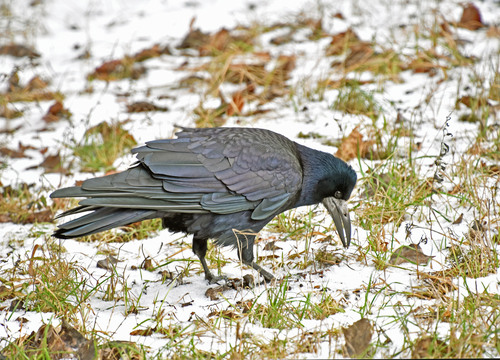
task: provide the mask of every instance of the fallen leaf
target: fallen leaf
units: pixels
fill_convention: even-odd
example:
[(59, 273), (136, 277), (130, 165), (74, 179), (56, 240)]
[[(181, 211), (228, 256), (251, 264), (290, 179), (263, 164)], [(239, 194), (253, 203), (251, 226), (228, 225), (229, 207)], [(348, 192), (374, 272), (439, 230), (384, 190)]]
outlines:
[(104, 259), (98, 261), (97, 263), (97, 267), (100, 268), (108, 270), (112, 270), (119, 261), (118, 259), (111, 255), (109, 256), (108, 256)]
[(177, 48), (180, 49), (198, 49), (209, 41), (210, 35), (201, 31), (201, 30), (197, 29), (193, 29), (191, 28), (189, 32), (184, 38), (181, 43)]
[(36, 52), (36, 51), (29, 47), (24, 45), (18, 44), (10, 44), (8, 45), (0, 46), (0, 55), (9, 55), (15, 57), (20, 57), (37, 58), (41, 56)]
[(40, 77), (41, 76), (35, 75), (28, 83), (25, 88), (25, 90), (30, 91), (45, 89), (48, 85), (49, 84)]
[(465, 28), (471, 30), (476, 30), (484, 26), (481, 19), (481, 15), (479, 10), (473, 3), (468, 3), (464, 8), (461, 18), (458, 24), (459, 27)]
[(245, 103), (244, 95), (244, 91), (238, 91), (232, 94), (232, 100), (227, 108), (226, 113), (229, 117), (236, 113), (237, 115), (241, 114), (241, 112)]
[(101, 360), (116, 360), (120, 359), (137, 360), (144, 360), (144, 350), (140, 348), (136, 343), (127, 341), (110, 341), (100, 347), (98, 359)]
[(366, 42), (360, 42), (360, 43), (352, 45), (349, 50), (349, 52), (345, 59), (343, 64), (346, 72), (351, 70), (367, 62), (372, 56), (375, 52), (371, 44)]
[(60, 327), (56, 328), (51, 325), (43, 325), (35, 332), (34, 330), (29, 336), (22, 336), (13, 342), (16, 346), (12, 348), (7, 347), (2, 350), (2, 355), (8, 358), (12, 358), (10, 355), (18, 354), (16, 349), (19, 345), (23, 346), (23, 350), (30, 354), (30, 358), (40, 358), (45, 357), (59, 359), (61, 354), (64, 354), (64, 357), (75, 358), (82, 360), (93, 360), (95, 354), (94, 341), (88, 340), (77, 330), (63, 319)]
[(283, 248), (276, 246), (276, 241), (272, 241), (267, 243), (266, 244), (263, 249), (263, 250), (267, 250), (272, 251), (280, 250)]
[(472, 243), (476, 243), (482, 241), (484, 238), (486, 234), (485, 233), (486, 230), (481, 220), (473, 220), (469, 227), (469, 231), (467, 235), (468, 240), (472, 242)]
[(350, 48), (354, 44), (359, 42), (360, 40), (356, 33), (350, 28), (346, 31), (337, 34), (332, 36), (332, 39), (326, 51), (326, 55), (329, 56), (336, 55), (340, 55)]
[(150, 327), (146, 328), (148, 329), (137, 329), (130, 332), (130, 335), (135, 336), (150, 336), (154, 333), (154, 329), (153, 329)]
[(221, 294), (226, 291), (231, 289), (231, 287), (227, 285), (220, 285), (222, 286), (213, 287), (206, 290), (205, 295), (207, 297), (212, 301), (217, 300), (219, 299)]
[(68, 110), (64, 108), (63, 103), (60, 101), (55, 101), (49, 108), (47, 112), (42, 118), (46, 123), (49, 123), (58, 121), (62, 118), (64, 117), (69, 119), (70, 113)]
[(462, 212), (458, 218), (454, 220), (452, 224), (455, 225), (460, 224), (462, 222), (464, 215)]
[(343, 139), (335, 155), (337, 157), (345, 161), (348, 161), (357, 158), (358, 154), (361, 157), (365, 157), (372, 148), (372, 147), (375, 142), (371, 140), (365, 141), (363, 140), (363, 136), (358, 130), (359, 126), (357, 126), (349, 135), (348, 137)]
[(253, 275), (251, 274), (247, 274), (243, 276), (243, 288), (249, 289), (249, 288), (251, 289), (255, 287), (255, 279)]
[(342, 330), (345, 337), (345, 349), (350, 357), (355, 358), (360, 357), (365, 354), (370, 344), (371, 338), (372, 340), (373, 330), (370, 321), (365, 318), (363, 318), (354, 323), (347, 328), (343, 328)]
[(52, 222), (53, 220), (53, 213), (51, 209), (45, 209), (47, 210), (43, 210), (35, 212), (29, 213), (27, 217), (22, 217), (19, 223), (24, 224), (39, 223), (48, 222)]
[(147, 257), (143, 262), (141, 265), (141, 268), (146, 270), (149, 271), (154, 271), (155, 269), (155, 265), (154, 267), (153, 262), (151, 258), (149, 257)]
[(155, 111), (161, 111), (163, 112), (168, 111), (168, 107), (161, 107), (154, 104), (150, 102), (144, 101), (138, 101), (133, 103), (126, 106), (127, 108), (127, 112), (132, 113), (146, 112)]
[(26, 157), (24, 153), (24, 151), (11, 149), (5, 147), (1, 147), (0, 150), (0, 155), (6, 156), (12, 158), (21, 158)]
[[(44, 168), (46, 173), (60, 173), (65, 174), (67, 173), (67, 169), (66, 169), (62, 166), (61, 159), (59, 154), (55, 154), (57, 155), (48, 155), (39, 166)], [(27, 168), (30, 169), (32, 168)]]
[(395, 250), (392, 255), (389, 261), (389, 264), (398, 265), (403, 263), (408, 262), (415, 264), (428, 264), (429, 260), (433, 258), (433, 256), (428, 256), (423, 253), (421, 248), (419, 244), (411, 244), (407, 246), (404, 245)]
[(171, 53), (170, 49), (166, 46), (162, 48), (157, 44), (155, 44), (150, 48), (144, 49), (133, 55), (133, 59), (137, 62), (141, 62), (151, 58), (158, 57), (165, 54), (166, 55), (170, 55)]
[(417, 339), (413, 347), (412, 356), (410, 356), (414, 359), (418, 359), (437, 358), (443, 357), (443, 355), (447, 354), (447, 344), (443, 341), (431, 336), (426, 336), (421, 338)]

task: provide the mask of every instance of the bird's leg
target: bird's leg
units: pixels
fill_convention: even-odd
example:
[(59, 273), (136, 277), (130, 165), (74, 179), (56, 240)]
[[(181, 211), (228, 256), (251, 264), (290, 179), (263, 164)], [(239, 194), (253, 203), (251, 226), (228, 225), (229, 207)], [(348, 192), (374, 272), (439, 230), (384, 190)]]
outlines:
[(223, 276), (217, 276), (213, 275), (209, 269), (205, 258), (207, 250), (208, 243), (208, 239), (202, 239), (194, 237), (193, 240), (193, 244), (192, 249), (195, 255), (197, 255), (199, 258), (205, 274), (205, 279), (209, 281), (210, 284), (214, 284), (221, 280), (226, 278)]
[(238, 237), (238, 255), (241, 261), (246, 265), (251, 267), (264, 277), (267, 283), (275, 280), (275, 276), (254, 261), (253, 248), (253, 244), (255, 235), (246, 235), (245, 234), (243, 242)]

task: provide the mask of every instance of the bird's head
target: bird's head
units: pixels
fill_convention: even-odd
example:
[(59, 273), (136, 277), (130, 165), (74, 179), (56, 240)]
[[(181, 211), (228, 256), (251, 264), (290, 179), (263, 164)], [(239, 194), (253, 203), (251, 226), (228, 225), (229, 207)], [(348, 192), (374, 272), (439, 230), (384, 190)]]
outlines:
[(318, 183), (318, 191), (322, 199), (322, 203), (326, 208), (332, 217), (344, 247), (346, 248), (350, 245), (351, 237), (351, 225), (349, 213), (347, 206), (347, 202), (357, 181), (357, 176), (354, 170), (346, 163), (338, 158), (334, 158), (334, 164), (325, 175)]

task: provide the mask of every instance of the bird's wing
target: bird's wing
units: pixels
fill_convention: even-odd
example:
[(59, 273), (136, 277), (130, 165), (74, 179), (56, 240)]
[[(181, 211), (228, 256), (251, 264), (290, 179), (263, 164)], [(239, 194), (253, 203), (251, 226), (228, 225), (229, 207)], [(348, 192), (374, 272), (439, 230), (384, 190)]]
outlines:
[(203, 208), (218, 212), (232, 204), (236, 210), (240, 205), (244, 211), (253, 204), (252, 218), (256, 220), (269, 217), (286, 204), (300, 192), (302, 181), (302, 170), (295, 143), (276, 133), (260, 129), (238, 128), (209, 128), (205, 129), (186, 129), (178, 134), (177, 139), (148, 142), (145, 147), (137, 149), (138, 157), (152, 172), (154, 177), (164, 179), (164, 189), (174, 192), (202, 192), (211, 193), (211, 198), (206, 197), (202, 203)]
[(179, 138), (153, 141), (133, 150), (139, 160), (139, 165), (124, 172), (85, 181), (80, 190), (74, 189), (63, 194), (64, 189), (56, 191), (54, 197), (73, 196), (84, 196), (89, 198), (81, 201), (80, 205), (91, 206), (110, 206), (161, 210), (166, 211), (203, 213), (208, 212), (224, 214), (253, 209), (252, 218), (256, 220), (268, 218), (287, 205), (300, 193), (302, 181), (302, 170), (294, 143), (281, 135), (261, 129), (231, 128), (216, 128), (212, 129), (187, 129), (177, 134)]

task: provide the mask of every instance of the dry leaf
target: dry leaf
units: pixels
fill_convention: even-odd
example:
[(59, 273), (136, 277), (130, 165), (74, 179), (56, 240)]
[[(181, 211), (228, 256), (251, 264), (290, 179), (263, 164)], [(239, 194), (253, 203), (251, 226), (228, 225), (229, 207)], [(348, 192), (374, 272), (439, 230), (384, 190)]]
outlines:
[(22, 57), (37, 58), (41, 56), (35, 51), (31, 48), (27, 46), (18, 44), (12, 44), (8, 45), (0, 46), (0, 55), (9, 55), (15, 57)]
[(65, 174), (67, 173), (67, 169), (66, 169), (62, 166), (61, 159), (58, 153), (55, 155), (48, 155), (44, 160), (39, 166), (44, 168), (46, 173), (60, 173)]
[(365, 63), (370, 59), (375, 52), (371, 44), (366, 42), (361, 42), (351, 46), (349, 53), (346, 58), (343, 64), (346, 71), (348, 71)]
[(481, 19), (481, 15), (479, 10), (473, 3), (468, 3), (464, 8), (461, 18), (458, 24), (459, 27), (465, 28), (471, 30), (476, 30), (484, 26)]
[(349, 356), (355, 358), (360, 357), (365, 354), (367, 350), (373, 335), (373, 330), (369, 320), (363, 318), (354, 323), (347, 328), (343, 328), (342, 330), (345, 337), (345, 348)]
[(35, 212), (29, 213), (27, 217), (20, 220), (19, 223), (26, 224), (37, 223), (48, 222), (52, 222), (53, 220), (53, 213), (51, 209), (45, 209), (47, 210), (43, 210)]
[(132, 113), (144, 112), (157, 111), (164, 111), (162, 112), (168, 111), (168, 107), (161, 107), (154, 104), (150, 102), (144, 101), (138, 101), (127, 105), (127, 112)]
[(25, 157), (25, 154), (23, 150), (18, 150), (10, 149), (5, 147), (1, 147), (0, 150), (0, 154), (11, 158), (21, 158)]
[(112, 270), (114, 267), (119, 261), (118, 259), (111, 255), (109, 256), (108, 256), (104, 259), (98, 261), (97, 263), (97, 267), (100, 268), (108, 270)]
[(234, 114), (241, 114), (241, 112), (244, 106), (245, 102), (244, 95), (244, 91), (238, 91), (234, 93), (233, 93), (231, 102), (227, 108), (226, 113), (228, 116), (232, 116)]
[(154, 271), (155, 269), (155, 267), (151, 258), (149, 257), (147, 257), (143, 262), (140, 267), (148, 271)]
[(218, 300), (221, 294), (226, 291), (231, 289), (231, 287), (227, 285), (223, 285), (221, 286), (213, 287), (206, 290), (205, 295), (213, 301), (216, 300)]
[(470, 224), (469, 231), (467, 237), (470, 242), (475, 243), (482, 241), (484, 239), (486, 230), (481, 220), (476, 219)]
[(165, 54), (166, 55), (170, 55), (171, 53), (170, 49), (166, 46), (162, 48), (157, 44), (155, 44), (150, 48), (144, 49), (134, 55), (133, 54), (133, 59), (137, 62), (141, 62), (151, 58), (158, 57)]
[(356, 33), (353, 30), (349, 29), (347, 31), (339, 33), (333, 36), (329, 46), (326, 50), (326, 55), (329, 56), (336, 55), (340, 55), (348, 49), (354, 44), (359, 42), (360, 40)]
[(47, 112), (42, 118), (46, 123), (49, 123), (59, 121), (62, 117), (66, 117), (67, 119), (70, 115), (70, 112), (66, 109), (64, 107), (61, 101), (55, 101), (49, 108)]
[(412, 353), (412, 358), (416, 359), (439, 358), (441, 354), (445, 355), (447, 347), (448, 347), (446, 343), (441, 340), (435, 338), (430, 336), (427, 336), (420, 338), (415, 342)]
[(371, 149), (374, 143), (375, 142), (371, 140), (367, 141), (363, 141), (363, 136), (358, 130), (359, 126), (356, 126), (346, 139), (344, 138), (335, 155), (337, 157), (345, 161), (351, 160), (355, 158), (359, 155), (361, 157), (365, 157)]
[(279, 250), (283, 249), (277, 246), (276, 245), (276, 241), (272, 241), (267, 243), (266, 244), (263, 249), (264, 250), (266, 250), (273, 251)]
[[(59, 330), (51, 325), (42, 325), (36, 332), (32, 332), (28, 337), (24, 336), (14, 341), (15, 346), (22, 345), (24, 350), (34, 358), (45, 358), (49, 356), (56, 359), (61, 358), (61, 354), (68, 358), (76, 358), (82, 360), (93, 360), (95, 353), (94, 342), (86, 339), (83, 335), (65, 321), (63, 320)], [(2, 355), (11, 359), (8, 347), (3, 350)], [(12, 350), (17, 354), (16, 349)]]
[(154, 333), (154, 329), (153, 329), (149, 327), (146, 329), (137, 329), (130, 332), (130, 335), (135, 336), (150, 336)]
[(455, 225), (460, 224), (462, 222), (464, 214), (462, 212), (458, 218), (454, 220), (452, 224)]
[(405, 262), (409, 262), (415, 264), (422, 264), (426, 265), (433, 256), (428, 256), (423, 253), (421, 248), (419, 244), (412, 244), (407, 246), (403, 245), (394, 251), (389, 261), (389, 264), (396, 265), (401, 264)]

